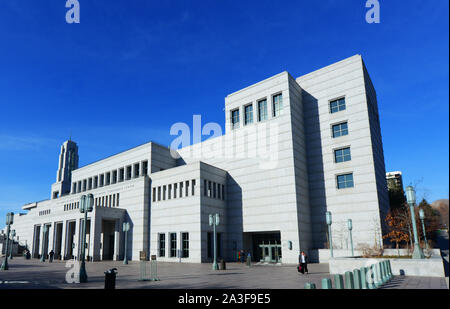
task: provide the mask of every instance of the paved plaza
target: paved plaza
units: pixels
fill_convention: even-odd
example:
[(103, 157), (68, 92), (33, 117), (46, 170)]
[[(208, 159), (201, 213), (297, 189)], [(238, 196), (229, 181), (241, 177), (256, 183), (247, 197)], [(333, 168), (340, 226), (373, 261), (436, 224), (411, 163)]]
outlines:
[[(310, 274), (304, 275), (298, 273), (295, 265), (288, 266), (272, 265), (253, 265), (249, 268), (245, 264), (235, 263), (227, 263), (225, 271), (213, 271), (210, 264), (164, 263), (158, 262), (158, 276), (161, 281), (139, 281), (140, 267), (139, 262), (129, 262), (128, 266), (120, 262), (87, 262), (86, 267), (89, 279), (89, 283), (79, 284), (70, 284), (66, 282), (66, 274), (71, 268), (66, 266), (66, 261), (42, 262), (36, 259), (26, 260), (21, 257), (15, 257), (9, 264), (9, 270), (0, 272), (0, 289), (34, 289), (39, 288), (62, 289), (85, 288), (104, 289), (104, 272), (111, 268), (117, 268), (116, 289), (160, 288), (165, 289), (303, 289), (306, 282), (313, 282), (320, 289), (322, 278), (331, 277), (328, 272), (328, 264), (308, 264)], [(383, 288), (402, 289), (447, 289), (445, 278), (409, 277), (396, 277)]]

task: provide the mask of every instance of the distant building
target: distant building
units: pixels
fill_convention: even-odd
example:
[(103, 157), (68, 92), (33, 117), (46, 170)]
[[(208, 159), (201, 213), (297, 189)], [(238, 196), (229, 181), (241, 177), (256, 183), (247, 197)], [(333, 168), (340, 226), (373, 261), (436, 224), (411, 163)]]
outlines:
[(386, 173), (386, 177), (388, 189), (391, 190), (403, 190), (402, 172), (398, 171), (393, 171), (395, 172), (390, 172)]

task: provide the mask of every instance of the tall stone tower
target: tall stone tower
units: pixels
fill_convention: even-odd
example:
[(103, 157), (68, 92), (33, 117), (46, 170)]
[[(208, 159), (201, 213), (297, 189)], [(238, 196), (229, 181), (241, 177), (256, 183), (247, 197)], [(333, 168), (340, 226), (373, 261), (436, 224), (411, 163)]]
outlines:
[(59, 159), (59, 163), (56, 177), (56, 181), (53, 185), (52, 183), (51, 198), (54, 199), (71, 192), (71, 172), (78, 168), (79, 157), (78, 156), (78, 145), (70, 139), (62, 144)]

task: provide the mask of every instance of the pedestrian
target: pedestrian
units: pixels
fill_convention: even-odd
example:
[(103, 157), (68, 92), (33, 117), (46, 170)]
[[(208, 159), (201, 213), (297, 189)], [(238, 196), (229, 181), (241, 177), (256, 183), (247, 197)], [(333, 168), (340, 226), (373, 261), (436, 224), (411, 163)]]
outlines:
[(301, 251), (300, 255), (299, 256), (299, 262), (298, 271), (302, 273), (303, 275), (306, 271), (306, 274), (308, 274), (307, 261), (307, 256), (304, 251)]
[(54, 255), (54, 251), (52, 249), (49, 253), (49, 262), (51, 263), (53, 260)]

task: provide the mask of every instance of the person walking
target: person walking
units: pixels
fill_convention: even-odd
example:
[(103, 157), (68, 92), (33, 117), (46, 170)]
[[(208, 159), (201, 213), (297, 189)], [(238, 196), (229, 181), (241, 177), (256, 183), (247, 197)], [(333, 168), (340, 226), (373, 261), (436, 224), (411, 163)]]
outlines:
[(299, 256), (299, 262), (298, 271), (302, 273), (303, 275), (306, 271), (306, 274), (308, 274), (307, 261), (307, 256), (304, 251), (301, 251), (300, 255)]
[(52, 249), (49, 253), (49, 262), (52, 263), (54, 255), (54, 251)]

